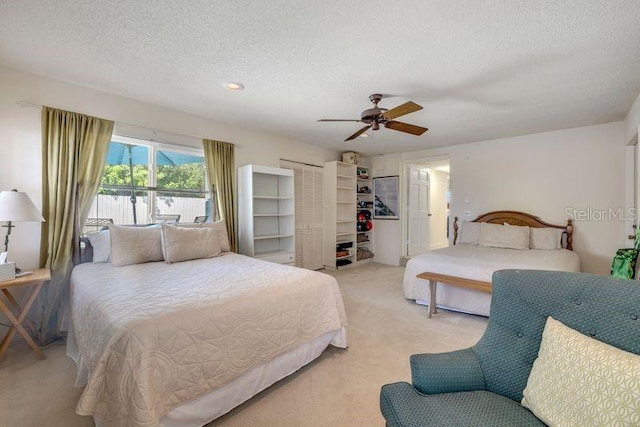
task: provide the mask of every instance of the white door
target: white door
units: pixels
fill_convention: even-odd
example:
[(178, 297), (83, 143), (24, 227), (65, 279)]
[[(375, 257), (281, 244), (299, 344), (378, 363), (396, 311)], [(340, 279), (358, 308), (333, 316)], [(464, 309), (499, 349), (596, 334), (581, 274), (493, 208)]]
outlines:
[(309, 166), (305, 166), (303, 172), (303, 198), (304, 202), (303, 213), (303, 248), (302, 267), (307, 269), (316, 270), (324, 267), (323, 252), (323, 169), (319, 167)]
[(324, 268), (323, 253), (323, 211), (322, 206), (323, 168), (286, 161), (281, 161), (281, 167), (294, 170), (295, 224), (295, 266), (314, 270)]
[(429, 173), (427, 169), (418, 165), (410, 165), (408, 172), (408, 203), (407, 252), (408, 256), (420, 254), (429, 250), (430, 242), (430, 225), (429, 198)]

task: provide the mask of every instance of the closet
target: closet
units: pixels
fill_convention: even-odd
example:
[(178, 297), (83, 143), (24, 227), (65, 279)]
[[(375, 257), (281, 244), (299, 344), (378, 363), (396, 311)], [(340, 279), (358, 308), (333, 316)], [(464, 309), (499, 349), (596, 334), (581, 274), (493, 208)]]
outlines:
[(324, 229), (323, 224), (323, 168), (318, 166), (310, 165), (281, 159), (280, 166), (285, 169), (292, 169), (294, 176), (295, 224), (295, 266), (315, 270), (324, 268), (323, 253)]

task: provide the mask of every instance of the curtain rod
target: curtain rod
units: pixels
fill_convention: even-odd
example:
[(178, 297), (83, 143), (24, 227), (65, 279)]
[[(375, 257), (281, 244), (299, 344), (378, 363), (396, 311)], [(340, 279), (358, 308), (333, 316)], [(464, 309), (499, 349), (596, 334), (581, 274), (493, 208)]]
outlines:
[[(114, 124), (136, 127), (144, 130), (151, 131), (155, 134), (162, 133), (183, 137), (202, 140), (207, 138), (191, 135), (151, 128), (136, 124), (119, 121), (114, 120)], [(147, 140), (155, 142), (178, 145), (188, 148), (194, 148), (194, 147), (185, 145), (170, 141), (166, 141), (150, 138), (142, 138), (138, 136), (129, 135), (122, 133), (118, 133), (117, 135), (133, 138)], [(42, 109), (43, 105), (29, 101), (24, 100), (20, 100), (15, 103), (24, 108), (31, 108)], [(230, 143), (239, 149), (240, 145), (234, 143)], [(51, 108), (57, 108), (56, 106)]]
[(318, 165), (314, 164), (306, 163), (298, 161), (286, 159), (284, 158), (280, 158), (280, 161), (285, 161), (298, 164), (310, 166), (315, 167), (323, 168), (323, 166)]

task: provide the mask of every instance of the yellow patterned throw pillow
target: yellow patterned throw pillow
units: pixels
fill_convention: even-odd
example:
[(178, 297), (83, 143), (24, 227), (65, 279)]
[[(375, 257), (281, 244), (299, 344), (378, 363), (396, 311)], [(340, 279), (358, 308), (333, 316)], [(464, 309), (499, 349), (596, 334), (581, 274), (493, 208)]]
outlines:
[(535, 361), (523, 394), (522, 405), (530, 409), (540, 420), (551, 426), (640, 426), (640, 356), (619, 349), (586, 336), (549, 317), (544, 329), (538, 357)]

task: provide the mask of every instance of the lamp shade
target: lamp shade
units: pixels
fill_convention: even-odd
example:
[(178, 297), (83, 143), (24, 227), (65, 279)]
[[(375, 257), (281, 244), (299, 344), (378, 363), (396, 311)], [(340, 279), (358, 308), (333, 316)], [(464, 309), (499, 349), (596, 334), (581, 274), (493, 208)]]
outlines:
[(44, 222), (44, 219), (27, 194), (23, 192), (13, 191), (2, 191), (0, 194), (0, 221), (27, 221)]

